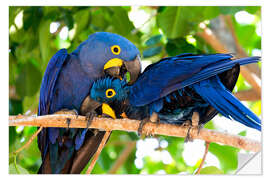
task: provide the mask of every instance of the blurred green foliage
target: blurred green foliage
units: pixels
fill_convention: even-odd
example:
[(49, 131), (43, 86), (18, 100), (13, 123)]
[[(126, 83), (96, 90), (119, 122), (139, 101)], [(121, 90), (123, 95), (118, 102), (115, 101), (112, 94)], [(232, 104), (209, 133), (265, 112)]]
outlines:
[[(196, 53), (216, 53), (204, 40), (197, 36), (199, 22), (203, 22), (211, 28), (211, 19), (223, 15), (230, 15), (240, 44), (250, 56), (255, 50), (260, 51), (261, 36), (255, 32), (260, 30), (258, 24), (260, 20), (260, 7), (152, 7), (37, 7), (25, 7), (9, 7), (9, 85), (11, 93), (9, 99), (9, 115), (24, 114), (35, 114), (37, 110), (40, 84), (49, 59), (61, 48), (67, 48), (70, 53), (93, 32), (104, 31), (120, 34), (134, 43), (139, 49), (143, 56), (143, 60), (154, 62), (161, 58), (187, 52)], [(116, 172), (122, 174), (134, 174), (145, 173), (149, 174), (162, 173), (174, 174), (183, 173), (193, 174), (201, 161), (200, 157), (195, 165), (190, 166), (183, 156), (185, 148), (183, 138), (160, 136), (156, 140), (158, 146), (152, 152), (168, 153), (173, 160), (166, 163), (160, 159), (156, 159), (148, 154), (138, 159), (138, 144), (121, 167)], [(93, 171), (96, 174), (104, 174), (108, 172), (123, 151), (128, 141), (138, 140), (137, 134), (115, 131), (103, 151)], [(201, 174), (221, 174), (234, 172), (238, 164), (237, 158), (239, 149), (211, 143), (209, 150), (219, 161), (219, 166), (206, 166), (201, 170)], [(14, 156), (10, 156), (9, 167), (9, 172), (13, 174), (22, 173), (36, 173), (41, 163), (40, 153), (35, 139), (32, 144), (17, 155), (15, 161)], [(9, 152), (13, 152), (24, 144), (37, 129), (33, 127), (9, 127)], [(251, 22), (247, 23), (237, 22), (235, 14), (241, 11), (247, 13), (255, 19)], [(261, 115), (261, 101), (249, 102), (249, 106), (256, 114)], [(237, 91), (251, 88), (244, 80), (241, 75), (236, 87)], [(216, 129), (215, 124), (210, 121), (205, 128)], [(166, 141), (168, 146), (162, 146)], [(240, 135), (246, 135), (245, 131)], [(198, 150), (203, 152), (204, 148)]]

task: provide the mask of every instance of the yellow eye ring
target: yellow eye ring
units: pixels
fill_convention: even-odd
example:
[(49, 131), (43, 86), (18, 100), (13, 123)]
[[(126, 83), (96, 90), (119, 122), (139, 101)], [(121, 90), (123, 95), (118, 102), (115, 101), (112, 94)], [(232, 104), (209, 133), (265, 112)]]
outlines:
[(116, 45), (112, 45), (114, 46), (111, 46), (111, 50), (113, 54), (118, 55), (120, 54), (121, 50), (120, 46)]
[(106, 97), (109, 98), (113, 98), (111, 97), (115, 96), (116, 92), (115, 93), (114, 89), (107, 89), (106, 92)]

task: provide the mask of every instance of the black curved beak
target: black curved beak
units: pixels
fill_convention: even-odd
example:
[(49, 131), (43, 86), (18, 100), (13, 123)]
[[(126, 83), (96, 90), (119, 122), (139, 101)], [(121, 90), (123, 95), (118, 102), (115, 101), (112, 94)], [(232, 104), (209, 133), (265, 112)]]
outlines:
[(89, 96), (87, 96), (82, 103), (82, 104), (80, 108), (80, 112), (82, 115), (86, 115), (88, 112), (95, 111), (97, 108), (101, 107), (102, 115), (105, 115), (110, 117), (114, 119), (116, 119), (116, 115), (114, 110), (107, 104), (105, 103), (100, 103), (94, 100)]
[(138, 54), (135, 59), (131, 61), (124, 61), (124, 64), (127, 70), (130, 74), (130, 79), (128, 83), (128, 85), (130, 85), (134, 83), (137, 79), (140, 73), (141, 73), (141, 68), (140, 57)]
[(102, 104), (96, 101), (91, 98), (89, 97), (91, 96), (87, 96), (82, 103), (80, 108), (80, 112), (82, 115), (86, 115), (86, 113), (96, 110), (97, 108), (102, 106)]
[(121, 80), (123, 79), (127, 72), (129, 72), (130, 76), (129, 78), (128, 85), (130, 85), (134, 83), (137, 79), (140, 73), (141, 73), (141, 68), (140, 57), (138, 54), (135, 59), (131, 61), (125, 61), (117, 58), (109, 60), (106, 64), (105, 63), (104, 70), (105, 74), (109, 74), (110, 76), (118, 78)]

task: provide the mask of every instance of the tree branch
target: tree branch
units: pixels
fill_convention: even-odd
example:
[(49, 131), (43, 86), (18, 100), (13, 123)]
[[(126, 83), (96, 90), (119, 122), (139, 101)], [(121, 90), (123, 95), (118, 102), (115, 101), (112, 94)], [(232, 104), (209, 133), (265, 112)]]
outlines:
[(131, 141), (127, 143), (125, 148), (121, 153), (119, 157), (115, 162), (109, 171), (109, 174), (115, 174), (119, 168), (120, 168), (122, 164), (124, 164), (126, 160), (132, 151), (136, 146), (136, 141)]
[(96, 152), (91, 162), (89, 167), (88, 168), (86, 172), (86, 174), (91, 174), (92, 171), (96, 163), (96, 160), (97, 162), (99, 156), (107, 141), (111, 133), (111, 131), (106, 131), (106, 132)]
[[(236, 47), (236, 49), (238, 57), (247, 57), (248, 55), (240, 44), (235, 31), (232, 20), (231, 15), (221, 15), (221, 20), (222, 18), (225, 23), (226, 21), (227, 26), (231, 33), (231, 35), (234, 40)], [(261, 73), (260, 69), (257, 64), (249, 64), (245, 66), (253, 73), (255, 73), (261, 80)]]
[[(205, 26), (201, 26), (202, 30), (197, 33), (197, 35), (205, 40), (216, 52), (221, 53), (233, 53), (222, 43), (220, 38), (224, 36), (224, 34), (219, 37), (216, 36), (214, 32), (209, 28)], [(240, 71), (243, 76), (248, 83), (252, 86), (258, 97), (259, 96), (261, 99), (261, 86), (260, 84), (255, 78), (247, 67), (243, 66), (242, 66)], [(233, 36), (230, 31), (229, 34), (227, 32), (223, 32), (227, 35), (226, 38)], [(243, 57), (243, 52), (241, 55), (237, 54), (238, 57)], [(235, 53), (238, 53), (236, 50)], [(231, 38), (234, 40), (236, 39)], [(226, 40), (225, 38), (224, 42)], [(224, 29), (226, 28), (221, 28)], [(220, 27), (219, 29), (221, 29)], [(219, 32), (218, 30), (217, 32)], [(239, 44), (238, 46), (240, 46)]]
[(205, 150), (202, 160), (198, 169), (195, 174), (200, 174), (200, 172), (202, 168), (206, 158), (206, 156), (208, 152), (210, 143), (209, 142), (205, 142)]
[[(71, 119), (69, 127), (72, 128), (87, 128), (87, 121), (85, 120), (85, 116), (78, 116), (77, 118), (72, 115), (57, 115), (35, 116), (25, 116), (19, 115), (17, 116), (9, 116), (9, 126), (30, 126), (53, 127), (62, 127), (67, 128), (67, 118)], [(201, 129), (199, 135), (197, 127), (190, 130), (190, 135), (192, 139), (200, 139), (209, 142), (213, 142), (220, 143), (239, 148), (246, 150), (252, 151), (256, 152), (261, 150), (261, 146), (260, 142), (236, 135), (231, 135), (227, 133), (206, 129)], [(140, 122), (139, 120), (123, 119), (97, 118), (94, 118), (91, 124), (90, 128), (95, 128), (107, 131), (118, 130), (126, 131), (131, 132), (137, 132)], [(150, 132), (154, 134), (179, 137), (186, 137), (188, 129), (188, 127), (180, 126), (169, 124), (161, 124), (157, 125), (156, 123), (149, 122), (145, 124), (142, 134), (146, 134)]]
[(40, 127), (30, 138), (24, 145), (15, 151), (10, 154), (15, 155), (22, 151), (24, 149), (28, 147), (37, 136), (43, 128), (44, 127)]
[(235, 97), (241, 101), (254, 101), (261, 100), (260, 96), (259, 96), (255, 93), (253, 89), (249, 89), (251, 90), (246, 90), (240, 91), (233, 93)]

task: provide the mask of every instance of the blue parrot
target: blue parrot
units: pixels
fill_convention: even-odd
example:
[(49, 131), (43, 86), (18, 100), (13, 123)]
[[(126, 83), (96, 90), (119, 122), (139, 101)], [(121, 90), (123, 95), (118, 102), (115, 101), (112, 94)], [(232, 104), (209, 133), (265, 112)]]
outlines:
[[(44, 115), (58, 113), (71, 113), (79, 115), (86, 115), (90, 124), (92, 118), (100, 113), (98, 106), (100, 105), (88, 96), (91, 85), (96, 79), (107, 76), (121, 79), (128, 74), (130, 79), (129, 84), (134, 83), (141, 71), (140, 54), (136, 46), (126, 39), (116, 34), (104, 32), (98, 32), (89, 36), (87, 40), (81, 43), (72, 53), (68, 54), (66, 49), (59, 50), (51, 59), (48, 64), (41, 84), (38, 115)], [(44, 128), (38, 136), (38, 145), (41, 152), (42, 159), (42, 163), (38, 173), (80, 173), (86, 165), (95, 152), (103, 137), (106, 132), (85, 128), (86, 129), (66, 128)]]
[[(91, 98), (107, 106), (102, 109), (103, 113), (115, 118), (121, 118), (123, 115), (133, 119), (143, 120), (140, 123), (149, 121), (150, 117), (154, 114), (158, 115), (159, 122), (182, 125), (186, 121), (191, 121), (193, 113), (197, 112), (199, 116), (198, 126), (201, 127), (215, 116), (218, 112), (229, 119), (233, 119), (249, 127), (259, 130), (261, 130), (261, 122), (259, 118), (239, 101), (231, 92), (235, 85), (239, 75), (240, 65), (259, 62), (260, 57), (250, 57), (232, 60), (232, 55), (228, 54), (219, 54), (197, 55), (186, 53), (173, 57), (165, 58), (147, 67), (137, 80), (133, 85), (127, 85), (125, 80), (121, 80), (109, 77), (100, 79), (94, 82), (89, 93)], [(139, 133), (142, 127), (140, 124)]]

